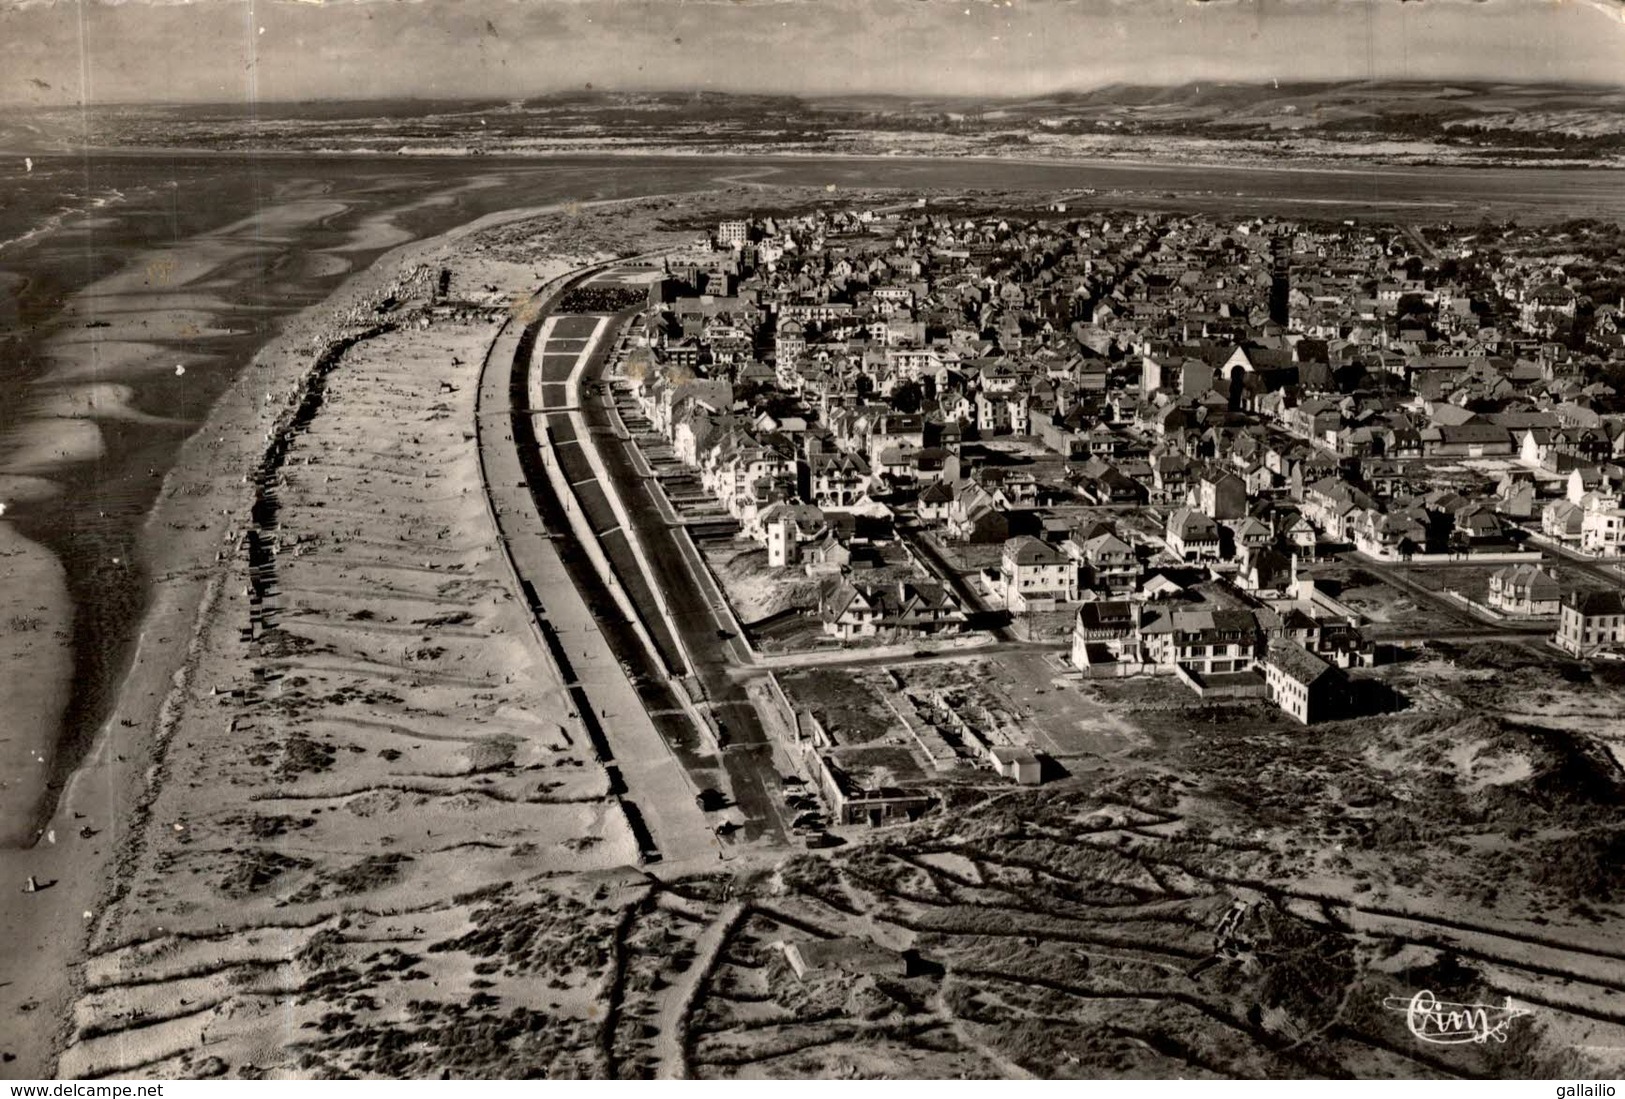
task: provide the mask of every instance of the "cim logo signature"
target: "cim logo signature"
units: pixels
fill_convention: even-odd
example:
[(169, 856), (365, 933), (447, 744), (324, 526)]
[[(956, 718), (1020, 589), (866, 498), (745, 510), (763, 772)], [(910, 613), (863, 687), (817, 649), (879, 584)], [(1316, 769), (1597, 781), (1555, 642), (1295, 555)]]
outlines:
[(1405, 1014), (1408, 1028), (1414, 1037), (1423, 1042), (1442, 1045), (1481, 1044), (1492, 1039), (1497, 1042), (1506, 1042), (1509, 1025), (1518, 1018), (1532, 1014), (1529, 1010), (1515, 1007), (1509, 996), (1502, 1006), (1479, 1003), (1465, 1004), (1439, 1000), (1431, 991), (1423, 990), (1408, 999), (1388, 996), (1383, 1002), (1384, 1008)]

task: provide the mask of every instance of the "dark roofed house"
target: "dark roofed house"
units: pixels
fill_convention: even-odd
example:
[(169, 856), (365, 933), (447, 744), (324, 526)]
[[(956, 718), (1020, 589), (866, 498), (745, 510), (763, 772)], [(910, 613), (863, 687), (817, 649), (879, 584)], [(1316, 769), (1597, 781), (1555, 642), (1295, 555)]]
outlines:
[(1514, 451), (1512, 435), (1506, 428), (1498, 424), (1481, 422), (1469, 422), (1456, 425), (1428, 426), (1421, 431), (1423, 457), (1468, 457), (1475, 458), (1511, 455)]
[(1139, 604), (1130, 600), (1090, 601), (1081, 605), (1078, 612), (1075, 629), (1086, 640), (1113, 640), (1128, 636), (1140, 626)]
[(1296, 578), (1295, 558), (1267, 546), (1249, 554), (1238, 577), (1240, 586), (1246, 591), (1285, 591), (1291, 588)]
[(1072, 641), (1072, 662), (1074, 667), (1087, 672), (1091, 667), (1116, 664), (1123, 653), (1125, 641), (1132, 648), (1136, 648), (1135, 636), (1139, 631), (1141, 620), (1141, 604), (1130, 600), (1089, 601), (1080, 606), (1075, 620)]
[(857, 637), (873, 636), (878, 632), (881, 614), (880, 608), (876, 607), (865, 593), (847, 581), (842, 580), (827, 587), (821, 594), (819, 611), (825, 634), (847, 640)]
[(1086, 475), (1087, 479), (1080, 489), (1087, 502), (1099, 505), (1143, 505), (1149, 500), (1149, 493), (1145, 486), (1114, 467), (1108, 466), (1096, 475)]
[(965, 480), (955, 486), (954, 499), (948, 506), (947, 527), (948, 537), (954, 540), (975, 543), (1003, 542), (1009, 537), (1009, 519), (997, 506), (989, 493), (974, 481)]
[(1312, 653), (1296, 642), (1285, 638), (1275, 638), (1270, 641), (1263, 667), (1268, 696), (1284, 712), (1304, 724), (1341, 717), (1346, 713), (1346, 693), (1345, 679), (1341, 670)]
[(1554, 641), (1559, 647), (1576, 656), (1589, 656), (1603, 649), (1625, 646), (1625, 590), (1573, 592), (1562, 601), (1559, 624)]
[(1256, 615), (1251, 610), (1214, 607), (1204, 604), (1188, 607), (1176, 605), (1168, 609), (1148, 613), (1138, 633), (1147, 661), (1203, 677), (1248, 671), (1257, 663), (1262, 634)]
[(954, 487), (944, 479), (930, 482), (919, 494), (916, 504), (917, 515), (923, 522), (932, 523), (942, 522), (947, 519), (949, 510), (954, 498)]
[(955, 599), (941, 583), (920, 581), (911, 582), (899, 580), (894, 587), (876, 595), (883, 614), (882, 626), (926, 634), (957, 633), (966, 621), (966, 615)]
[(1233, 473), (1221, 471), (1202, 475), (1197, 482), (1193, 502), (1198, 509), (1215, 520), (1227, 521), (1243, 518), (1247, 513), (1248, 494), (1245, 482)]

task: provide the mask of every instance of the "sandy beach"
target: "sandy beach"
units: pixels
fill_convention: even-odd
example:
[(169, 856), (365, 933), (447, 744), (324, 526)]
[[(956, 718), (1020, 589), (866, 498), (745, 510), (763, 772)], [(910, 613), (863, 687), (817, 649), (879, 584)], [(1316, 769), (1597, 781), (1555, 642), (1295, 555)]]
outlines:
[[(66, 303), (57, 330), (41, 348), (50, 368), (26, 387), (22, 417), (0, 441), (0, 502), (22, 503), (56, 495), (67, 481), (88, 468), (115, 497), (123, 484), (139, 495), (151, 472), (111, 457), (107, 433), (136, 425), (182, 435), (203, 422), (234, 361), (218, 340), (241, 330), (255, 312), (223, 297), (250, 275), (248, 268), (276, 242), (348, 208), (339, 202), (296, 199), (267, 207), (258, 216), (148, 252), (122, 270), (92, 283)], [(22, 753), (6, 749), (0, 758), (0, 847), (32, 842), (44, 776), (55, 773), (58, 727), (67, 683), (54, 647), (26, 642), (68, 633), (74, 608), (59, 560), (43, 547), (7, 531), (9, 562), (41, 580), (23, 590), (12, 584), (0, 599), (0, 643), (13, 655), (5, 675), (17, 682), (53, 683), (52, 689), (5, 695), (26, 700), (16, 726), (35, 738)], [(202, 519), (170, 517), (162, 551), (142, 554), (145, 561), (168, 561), (180, 526), (196, 528)], [(94, 568), (122, 574), (134, 566), (133, 556), (110, 549)], [(191, 476), (167, 484), (168, 494), (198, 495), (202, 486)], [(367, 244), (384, 229), (369, 223), (358, 235)], [(75, 524), (97, 525), (106, 515), (76, 515)], [(145, 391), (147, 408), (162, 407), (162, 414), (137, 407), (137, 385)], [(18, 621), (38, 623), (27, 631), (14, 628)], [(348, 265), (340, 256), (318, 254)], [(147, 549), (160, 548), (149, 535)]]
[[(190, 439), (143, 534), (143, 553), (162, 570), (115, 713), (70, 782), (40, 844), (7, 854), (0, 915), (19, 962), (0, 994), (7, 1029), (0, 1075), (24, 1078), (50, 1074), (58, 1050), (64, 1077), (118, 1073), (203, 1074), (205, 1056), (243, 1067), (266, 1061), (266, 1026), (267, 990), (294, 984), (301, 944), (329, 932), (362, 893), (371, 911), (420, 909), (427, 900), (560, 872), (613, 868), (636, 859), (631, 837), (571, 720), (556, 678), (499, 569), (471, 433), (478, 367), (510, 304), (543, 280), (591, 258), (563, 256), (523, 264), (481, 257), (465, 240), (480, 229), (544, 211), (514, 211), (392, 252), (287, 326), (212, 410), (207, 425)], [(44, 600), (54, 597), (42, 560), (12, 538), (0, 560)], [(427, 313), (436, 272), (451, 269), (450, 299), (473, 304)], [(308, 424), (289, 427), (315, 384), (322, 395)], [(252, 506), (260, 486), (274, 499), (274, 520)], [(174, 964), (187, 971), (180, 985), (149, 979)], [(138, 990), (120, 986), (136, 970), (146, 975)], [(591, 989), (574, 997), (577, 1010), (588, 1011)]]
[[(525, 1043), (546, 1031), (552, 1052), (499, 1040), (462, 1062), (470, 1072), (507, 1076), (553, 1060), (558, 1075), (606, 1075), (605, 993), (615, 912), (660, 890), (636, 865), (638, 844), (516, 590), (481, 482), (474, 423), (481, 364), (497, 335), (540, 284), (598, 258), (687, 242), (688, 231), (665, 227), (666, 199), (647, 198), (508, 210), (390, 252), (281, 326), (190, 435), (143, 528), (138, 556), (153, 570), (152, 596), (114, 707), (33, 845), (3, 855), (0, 919), (17, 961), (0, 991), (0, 1077), (421, 1074), (424, 1067), (374, 1061), (406, 1032), (460, 1057), (466, 1044), (421, 1006), (429, 994), (481, 1026), (523, 1018)], [(544, 965), (511, 960), (496, 1002), (482, 925), (511, 919), (574, 946)], [(115, 383), (89, 380), (79, 363), (46, 388), (62, 423), (99, 430), (122, 412)], [(30, 598), (55, 599), (45, 556), (12, 538), (0, 569), (31, 570)], [(541, 593), (551, 612), (590, 623), (590, 612), (560, 571), (560, 590)], [(121, 327), (98, 346), (142, 370), (140, 340)], [(15, 472), (11, 491), (53, 492), (54, 480)], [(731, 188), (690, 204), (731, 209), (747, 192)], [(379, 943), (389, 943), (402, 975), (379, 973)], [(646, 990), (656, 1008), (691, 990)], [(667, 859), (671, 873), (710, 869)], [(42, 719), (60, 698), (34, 699)], [(48, 648), (28, 650), (42, 669)]]
[(68, 598), (60, 564), (53, 556), (0, 521), (0, 620), (8, 625), (0, 635), (0, 698), (6, 699), (7, 724), (0, 734), (0, 830), (0, 836), (27, 835), (33, 827), (32, 792), (42, 785), (66, 701), (72, 660), (70, 636), (57, 617)]

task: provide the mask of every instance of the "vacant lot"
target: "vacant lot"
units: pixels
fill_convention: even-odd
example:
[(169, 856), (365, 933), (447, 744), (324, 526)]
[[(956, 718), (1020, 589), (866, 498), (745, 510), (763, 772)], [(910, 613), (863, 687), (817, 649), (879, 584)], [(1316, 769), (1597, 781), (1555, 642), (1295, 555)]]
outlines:
[[(1462, 626), (1468, 612), (1464, 609), (1457, 615), (1422, 601), (1384, 581), (1373, 573), (1361, 567), (1338, 563), (1314, 568), (1310, 574), (1319, 582), (1324, 582), (1329, 592), (1366, 618), (1365, 630), (1368, 636), (1378, 640), (1403, 631), (1409, 633), (1431, 629), (1443, 631)], [(1412, 569), (1406, 574), (1417, 578), (1423, 569)]]
[(813, 712), (840, 744), (858, 744), (876, 741), (890, 734), (904, 732), (901, 721), (884, 699), (891, 689), (880, 673), (814, 668), (779, 674), (779, 680), (784, 690), (798, 708)]
[(749, 543), (735, 540), (724, 542), (709, 541), (700, 544), (701, 551), (742, 622), (748, 624), (791, 612), (815, 610), (818, 604), (819, 586), (798, 569), (768, 567), (766, 550)]
[[(1614, 1002), (1625, 968), (1617, 937), (1625, 886), (1618, 860), (1625, 828), (1625, 775), (1590, 733), (1506, 709), (1517, 698), (1537, 698), (1561, 711), (1625, 707), (1612, 678), (1518, 643), (1457, 649), (1381, 672), (1411, 705), (1382, 718), (1305, 728), (1260, 710), (1203, 708), (1174, 683), (1139, 680), (1062, 690), (1136, 729), (1143, 747), (1091, 769), (1086, 778), (959, 805), (956, 810), (820, 857), (791, 856), (731, 928), (692, 1020), (696, 1076), (923, 1075), (1086, 1077), (1225, 1076), (1410, 1078), (1616, 1075), (1624, 1068), (1625, 1012)], [(1383, 1005), (1424, 988), (1447, 1000), (1534, 1007), (1501, 1041), (1431, 1050), (1409, 1039), (1404, 1017)], [(798, 976), (785, 961), (782, 944), (823, 940), (867, 959), (860, 978), (816, 964)], [(1023, 704), (1053, 701), (1055, 686), (997, 657), (974, 668)], [(910, 691), (943, 671), (909, 671)]]
[(934, 534), (928, 534), (924, 537), (942, 556), (944, 560), (963, 573), (998, 567), (1002, 558), (1002, 543), (974, 544), (945, 540)]
[[(1413, 566), (1406, 574), (1415, 582), (1433, 591), (1444, 592), (1453, 591), (1482, 604), (1487, 599), (1490, 577), (1506, 565), (1486, 565), (1452, 564), (1442, 565)], [(1548, 562), (1546, 567), (1555, 567), (1560, 590), (1566, 594), (1571, 591), (1590, 591), (1603, 589), (1609, 585), (1590, 573), (1576, 568), (1559, 565), (1553, 566)]]

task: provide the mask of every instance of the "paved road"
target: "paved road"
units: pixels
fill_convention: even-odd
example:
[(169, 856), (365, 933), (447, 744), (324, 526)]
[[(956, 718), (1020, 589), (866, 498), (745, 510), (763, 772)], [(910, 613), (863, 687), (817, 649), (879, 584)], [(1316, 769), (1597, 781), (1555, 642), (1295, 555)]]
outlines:
[(787, 654), (764, 659), (755, 665), (738, 666), (729, 670), (736, 679), (752, 680), (763, 677), (771, 672), (794, 671), (801, 668), (818, 669), (854, 669), (901, 664), (920, 665), (943, 662), (964, 661), (1014, 654), (1066, 653), (1070, 651), (1071, 639), (1051, 641), (1003, 641), (960, 649), (920, 650), (916, 652), (857, 652), (844, 656), (828, 652), (801, 654)]
[(497, 527), (515, 571), (516, 596), (529, 604), (537, 632), (567, 688), (576, 733), (588, 736), (611, 775), (612, 788), (625, 789), (620, 800), (629, 818), (664, 859), (688, 861), (713, 857), (718, 845), (707, 821), (694, 802), (694, 791), (648, 714), (646, 693), (632, 682), (617, 659), (610, 640), (631, 632), (606, 591), (576, 582), (582, 573), (592, 571), (579, 546), (555, 533), (569, 529), (537, 460), (529, 417), (511, 405), (516, 362), (527, 361), (534, 329), (506, 328), (491, 347), (481, 375), (477, 409), (480, 462)]
[[(771, 742), (743, 686), (725, 674), (729, 661), (717, 631), (722, 630), (677, 538), (683, 534), (668, 529), (611, 423), (599, 380), (621, 325), (632, 311), (618, 315), (576, 315), (540, 316), (528, 331), (531, 340), (515, 354), (512, 392), (515, 443), (531, 464), (526, 473), (549, 529), (569, 532), (568, 518), (541, 465), (538, 426), (545, 431), (578, 505), (587, 516), (619, 583), (633, 603), (659, 654), (653, 658), (632, 627), (614, 611), (610, 592), (571, 535), (554, 536), (575, 551), (564, 554), (576, 586), (588, 602), (607, 611), (601, 627), (618, 661), (629, 670), (655, 726), (697, 786), (725, 785), (742, 824), (742, 840), (785, 843), (785, 829), (778, 802), (778, 771)], [(633, 524), (653, 574), (646, 575), (597, 475), (581, 448), (585, 443), (568, 413), (567, 381), (580, 360), (586, 337), (607, 320), (608, 329), (591, 351), (582, 373), (579, 395), (588, 432)], [(691, 668), (727, 745), (713, 756), (669, 679), (689, 672)], [(656, 584), (673, 618), (666, 620), (652, 587)]]
[[(771, 740), (743, 684), (729, 675), (731, 639), (733, 623), (713, 607), (706, 584), (697, 574), (700, 565), (686, 531), (667, 523), (647, 481), (639, 473), (631, 442), (616, 431), (613, 395), (600, 381), (610, 348), (607, 340), (587, 365), (581, 388), (582, 411), (601, 459), (617, 489), (652, 572), (651, 582), (659, 587), (697, 683), (716, 720), (724, 745), (721, 755), (733, 801), (745, 820), (747, 841), (763, 834), (782, 842), (785, 830), (777, 794), (779, 772)], [(640, 567), (627, 546), (605, 544), (622, 580)]]
[(634, 606), (640, 610), (643, 624), (657, 647), (665, 675), (682, 677), (688, 673), (686, 657), (670, 628), (658, 612), (659, 603), (635, 557), (608, 494), (586, 454), (568, 405), (567, 384), (591, 335), (603, 327), (603, 335), (594, 346), (586, 370), (590, 373), (605, 360), (618, 327), (613, 317), (560, 315), (552, 325), (538, 320), (538, 342), (529, 365), (534, 374), (526, 386), (527, 399), (539, 394), (544, 415), (535, 418), (543, 422), (557, 461), (571, 487), (571, 492), (614, 568), (616, 577)]
[(982, 595), (955, 565), (943, 557), (929, 539), (923, 536), (911, 519), (898, 521), (897, 530), (899, 537), (906, 541), (925, 565), (935, 573), (939, 580), (946, 583), (966, 613), (971, 628), (986, 628), (1000, 643), (1017, 641), (1008, 613), (990, 608)]
[(1555, 623), (1549, 621), (1541, 625), (1494, 627), (1485, 626), (1474, 629), (1446, 630), (1442, 631), (1436, 629), (1403, 631), (1377, 639), (1379, 644), (1392, 644), (1400, 642), (1436, 641), (1455, 642), (1482, 642), (1497, 641), (1519, 643), (1538, 642), (1550, 639), (1555, 629)]
[[(688, 609), (686, 616), (695, 620), (695, 630), (715, 629), (716, 633), (697, 639), (703, 646), (714, 636), (720, 654), (732, 665), (750, 665), (758, 660), (744, 636), (745, 628), (709, 570), (695, 541), (707, 531), (731, 536), (739, 531), (739, 523), (718, 506), (709, 494), (699, 493), (709, 507), (703, 516), (692, 511), (686, 516), (679, 512), (671, 497), (671, 478), (663, 480), (655, 473), (646, 453), (652, 436), (632, 431), (627, 422), (644, 423), (625, 393), (606, 391), (602, 405), (616, 439), (600, 439), (602, 450), (619, 443), (613, 456), (618, 484), (633, 476), (643, 492), (632, 494), (641, 510), (645, 502), (652, 503), (670, 534), (669, 541), (679, 549), (686, 560), (688, 577), (696, 582), (698, 593), (710, 615), (710, 623), (705, 622), (697, 607)], [(655, 519), (640, 511), (638, 527)], [(699, 492), (696, 479), (693, 488)]]
[(1576, 551), (1547, 542), (1534, 543), (1544, 554), (1565, 566), (1584, 572), (1612, 587), (1625, 587), (1625, 575), (1613, 568), (1618, 562), (1606, 562), (1580, 554)]
[(1401, 226), (1401, 231), (1416, 247), (1420, 256), (1427, 261), (1437, 261), (1439, 257), (1437, 250), (1426, 240), (1422, 232), (1414, 224), (1406, 223)]

